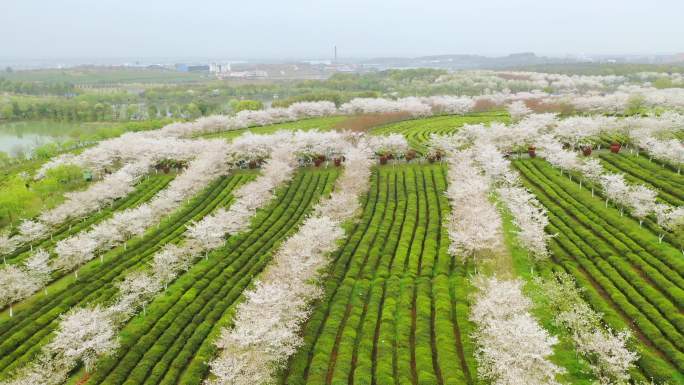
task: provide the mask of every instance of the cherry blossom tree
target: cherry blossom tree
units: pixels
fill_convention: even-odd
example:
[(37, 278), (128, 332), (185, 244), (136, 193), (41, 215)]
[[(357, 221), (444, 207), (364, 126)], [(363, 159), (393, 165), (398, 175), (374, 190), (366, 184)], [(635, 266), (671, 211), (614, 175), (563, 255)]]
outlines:
[(13, 304), (28, 297), (37, 291), (48, 282), (51, 269), (48, 265), (49, 254), (43, 250), (39, 249), (21, 265), (6, 265), (0, 269), (0, 308), (9, 305), (10, 317), (13, 317)]
[(92, 368), (98, 357), (113, 352), (118, 346), (114, 327), (106, 311), (97, 306), (92, 308), (75, 309), (62, 316), (54, 338), (46, 347), (51, 353), (62, 356), (69, 360), (83, 362), (87, 373)]
[(190, 263), (186, 251), (175, 245), (167, 244), (162, 250), (154, 255), (153, 266), (153, 272), (157, 279), (163, 283), (165, 291), (166, 290), (169, 282), (173, 280), (180, 271), (188, 270)]
[(123, 281), (118, 284), (119, 292), (119, 299), (107, 310), (112, 317), (121, 321), (128, 319), (134, 315), (136, 310), (141, 306), (145, 312), (145, 304), (153, 298), (162, 288), (162, 284), (158, 277), (143, 271), (138, 271), (127, 275)]
[(409, 148), (408, 143), (403, 135), (397, 134), (389, 134), (391, 135), (375, 136), (368, 138), (368, 146), (374, 150), (378, 155), (392, 155), (396, 157), (403, 156)]
[(49, 264), (50, 257), (49, 253), (42, 249), (38, 249), (32, 256), (28, 258), (24, 264), (26, 269), (26, 271), (37, 287), (44, 287), (49, 281), (52, 270), (51, 266)]
[(511, 117), (515, 121), (519, 121), (524, 117), (534, 112), (528, 108), (524, 101), (518, 100), (508, 105), (507, 109)]
[(553, 353), (553, 346), (559, 341), (541, 327), (529, 312), (531, 308), (531, 301), (522, 294), (522, 281), (500, 281), (495, 278), (480, 278), (475, 279), (475, 284), (479, 291), (472, 306), (470, 318), (475, 324), (477, 328), (474, 335), (477, 345), (476, 356), (478, 363), (478, 376), (496, 385), (531, 384), (540, 384), (559, 385), (555, 377), (565, 370), (551, 362), (549, 358)]
[(55, 251), (59, 256), (53, 261), (53, 268), (64, 271), (69, 271), (75, 268), (74, 273), (75, 277), (78, 278), (78, 266), (92, 259), (97, 246), (96, 242), (91, 238), (85, 235), (77, 235), (77, 236), (61, 240), (56, 244)]
[(539, 291), (545, 299), (544, 305), (549, 307), (554, 312), (554, 322), (560, 326), (570, 331), (578, 353), (582, 355), (588, 360), (595, 375), (601, 384), (628, 384), (630, 379), (630, 372), (638, 358), (638, 354), (628, 349), (627, 345), (631, 334), (626, 330), (617, 333), (603, 326), (601, 314), (594, 311), (582, 298), (582, 292), (576, 285), (574, 280), (568, 273), (558, 272), (548, 279), (535, 278), (535, 284)]
[(501, 248), (502, 223), (499, 213), (489, 200), (489, 192), (491, 181), (479, 172), (474, 163), (472, 151), (463, 151), (449, 154), (449, 186), (447, 190), (447, 197), (451, 200), (452, 212), (447, 227), (451, 241), (450, 253), (464, 258), (474, 258), (483, 257)]
[(497, 190), (497, 192), (505, 203), (513, 216), (515, 224), (519, 230), (517, 234), (518, 239), (523, 246), (532, 253), (536, 259), (543, 259), (548, 257), (547, 240), (552, 237), (544, 231), (549, 222), (545, 209), (535, 197), (522, 187), (505, 187)]
[[(19, 226), (18, 231), (19, 229), (20, 238), (30, 242), (30, 241), (41, 238), (43, 236), (48, 233), (48, 227), (44, 224), (40, 222), (31, 220), (24, 220)], [(31, 251), (32, 249), (32, 243), (31, 245)]]
[(27, 297), (36, 291), (36, 284), (26, 272), (26, 271), (14, 265), (5, 265), (0, 271), (0, 308), (9, 305), (10, 317), (13, 317), (13, 303), (18, 301)]
[[(206, 382), (210, 384), (243, 384), (266, 383), (272, 381), (275, 371), (282, 366), (303, 342), (299, 332), (301, 325), (309, 314), (311, 303), (322, 295), (323, 291), (314, 279), (327, 262), (325, 256), (335, 248), (337, 242), (344, 234), (341, 224), (352, 217), (359, 209), (358, 195), (368, 190), (371, 161), (371, 150), (362, 144), (348, 149), (344, 153), (346, 160), (344, 174), (336, 181), (335, 191), (330, 197), (317, 204), (313, 216), (306, 219), (295, 235), (286, 240), (274, 257), (273, 261), (255, 284), (253, 289), (245, 293), (246, 300), (238, 307), (233, 328), (224, 328), (216, 344), (221, 350), (220, 356), (210, 364), (214, 378)], [(262, 311), (268, 307), (267, 315)]]
[(475, 105), (473, 98), (465, 96), (455, 96), (443, 95), (441, 96), (434, 96), (430, 97), (425, 100), (432, 108), (435, 113), (455, 114), (462, 115), (472, 111)]
[(6, 264), (6, 254), (12, 252), (16, 247), (17, 242), (16, 238), (10, 237), (8, 232), (2, 232), (0, 235), (0, 253), (3, 257), (3, 263)]

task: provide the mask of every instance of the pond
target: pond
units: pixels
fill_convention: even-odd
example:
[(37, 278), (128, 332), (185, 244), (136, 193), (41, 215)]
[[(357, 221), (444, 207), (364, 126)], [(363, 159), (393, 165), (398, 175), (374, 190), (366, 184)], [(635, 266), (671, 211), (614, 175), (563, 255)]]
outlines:
[(0, 124), (0, 152), (4, 152), (14, 157), (21, 155), (29, 156), (35, 148), (48, 143), (57, 142), (82, 138), (83, 134), (103, 126), (103, 124), (95, 123), (74, 123), (39, 121), (32, 121), (28, 122), (12, 122)]

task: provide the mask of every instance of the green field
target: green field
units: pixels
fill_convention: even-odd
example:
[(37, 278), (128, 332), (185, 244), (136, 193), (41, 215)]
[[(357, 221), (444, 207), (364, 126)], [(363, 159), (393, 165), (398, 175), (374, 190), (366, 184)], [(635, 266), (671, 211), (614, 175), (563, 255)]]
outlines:
[(321, 384), (351, 382), (359, 384), (424, 383), (470, 383), (475, 370), (469, 333), (467, 293), (469, 289), (465, 277), (465, 271), (447, 252), (448, 238), (442, 224), (449, 210), (443, 191), (446, 187), (445, 167), (416, 165), (379, 168), (373, 177), (371, 190), (365, 201), (363, 216), (333, 258), (326, 284), (326, 296), (317, 306), (304, 330), (306, 344), (291, 361), (281, 379), (282, 384)]
[(560, 174), (547, 163), (539, 160), (515, 162), (516, 167), (524, 177), (525, 184), (548, 209), (550, 221), (549, 232), (559, 235), (552, 240), (553, 268), (563, 269), (572, 274), (586, 291), (586, 298), (596, 310), (604, 313), (607, 323), (615, 329), (632, 328), (637, 337), (637, 345), (641, 354), (640, 368), (645, 376), (680, 383), (684, 380), (681, 374), (684, 370), (684, 319), (680, 311), (684, 303), (684, 264), (679, 250), (667, 242), (659, 243), (657, 234), (645, 228), (640, 228), (637, 221), (619, 215), (618, 210), (612, 207), (605, 208), (601, 197), (593, 197), (590, 191)]
[[(462, 259), (449, 253), (450, 238), (446, 225), (452, 209), (446, 195), (448, 165), (419, 158), (409, 163), (401, 161), (372, 168), (370, 189), (364, 196), (357, 220), (344, 225), (347, 232), (321, 273), (322, 296), (314, 304), (300, 332), (304, 343), (279, 368), (276, 382), (285, 385), (395, 384), (426, 385), (487, 385), (478, 375), (476, 328), (469, 318), (475, 289), (470, 280), (476, 273), (495, 274), (507, 278), (521, 278), (533, 306), (533, 315), (546, 330), (560, 338), (549, 359), (568, 371), (557, 379), (563, 385), (592, 385), (596, 379), (587, 362), (578, 354), (569, 332), (554, 323), (552, 311), (544, 307), (544, 294), (534, 290), (534, 276), (550, 277), (555, 270), (569, 273), (583, 290), (583, 298), (611, 329), (632, 331), (629, 347), (641, 355), (630, 374), (635, 384), (653, 377), (657, 383), (684, 384), (684, 284), (683, 233), (664, 231), (651, 216), (641, 223), (605, 199), (597, 187), (560, 172), (543, 159), (517, 159), (512, 162), (524, 185), (548, 211), (551, 257), (536, 263), (518, 241), (516, 224), (502, 206), (504, 245), (493, 261), (463, 264)], [(119, 349), (101, 358), (89, 374), (80, 366), (70, 374), (69, 384), (132, 385), (136, 384), (199, 385), (211, 377), (208, 364), (219, 354), (215, 345), (222, 328), (233, 325), (236, 309), (284, 240), (293, 235), (318, 201), (331, 193), (342, 167), (300, 168), (290, 182), (278, 189), (272, 201), (257, 211), (246, 231), (228, 236), (225, 243), (184, 271), (142, 311), (126, 321), (117, 333)], [(63, 313), (74, 307), (111, 304), (124, 277), (134, 271), (148, 269), (155, 252), (167, 244), (182, 243), (188, 225), (233, 202), (235, 189), (257, 177), (259, 170), (239, 170), (219, 178), (145, 234), (111, 250), (80, 268), (78, 280), (66, 273), (55, 274), (47, 287), (48, 295), (38, 293), (15, 305), (12, 319), (5, 308), (0, 315), (0, 381), (27, 363), (50, 341)], [(660, 202), (680, 207), (684, 199), (684, 177), (669, 167), (625, 151), (618, 154), (597, 151), (594, 155), (608, 171), (623, 173), (629, 183), (641, 183), (657, 191)], [(506, 113), (483, 113), (463, 116), (441, 116), (390, 123), (369, 130), (374, 135), (401, 133), (420, 154), (425, 154), (430, 134), (451, 134), (464, 124), (510, 121)], [(49, 237), (33, 244), (51, 251), (57, 241), (111, 217), (115, 212), (141, 204), (168, 185), (175, 175), (151, 175), (139, 183), (133, 193), (90, 217), (63, 224)], [(279, 130), (342, 129), (348, 117), (334, 116), (219, 133), (206, 136), (232, 139), (248, 131), (265, 134)], [(27, 245), (6, 256), (9, 263), (20, 263), (29, 255)]]
[(464, 116), (453, 115), (439, 116), (422, 119), (407, 120), (402, 122), (389, 124), (371, 129), (370, 133), (376, 135), (381, 135), (393, 133), (401, 133), (406, 137), (410, 145), (420, 154), (425, 154), (431, 135), (435, 134), (442, 135), (453, 134), (460, 127), (466, 124), (488, 124), (492, 122), (499, 122), (506, 123), (510, 122), (510, 118), (506, 112), (488, 112), (486, 113), (478, 113), (468, 114)]
[(312, 130), (314, 129), (324, 131), (333, 129), (338, 125), (343, 126), (343, 122), (348, 118), (344, 116), (330, 116), (332, 117), (313, 118), (290, 122), (240, 129), (208, 134), (201, 136), (208, 138), (222, 138), (230, 140), (235, 138), (247, 132), (250, 132), (256, 134), (271, 134), (280, 130)]
[(169, 70), (124, 68), (112, 68), (108, 69), (100, 67), (96, 68), (80, 67), (81, 68), (61, 69), (44, 69), (38, 70), (6, 72), (2, 74), (3, 78), (14, 81), (40, 82), (51, 83), (72, 83), (80, 85), (103, 85), (125, 83), (173, 83), (196, 82), (206, 78), (206, 74), (198, 73), (186, 73)]

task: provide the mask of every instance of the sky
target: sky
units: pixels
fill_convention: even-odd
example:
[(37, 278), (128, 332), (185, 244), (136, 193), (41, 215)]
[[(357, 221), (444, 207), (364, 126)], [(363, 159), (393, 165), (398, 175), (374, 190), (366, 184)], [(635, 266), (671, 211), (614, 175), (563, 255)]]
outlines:
[(500, 55), (518, 52), (532, 52), (554, 56), (570, 54), (652, 54), (684, 52), (684, 0), (378, 0), (204, 0), (0, 0), (0, 58), (34, 58), (197, 57), (242, 59), (257, 58), (329, 58), (335, 44), (341, 57), (414, 56), (438, 54), (467, 54)]

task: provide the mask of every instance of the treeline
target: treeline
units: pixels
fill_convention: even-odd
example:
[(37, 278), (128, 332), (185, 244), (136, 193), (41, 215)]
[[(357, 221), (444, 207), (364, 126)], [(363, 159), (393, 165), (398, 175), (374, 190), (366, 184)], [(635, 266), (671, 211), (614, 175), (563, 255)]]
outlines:
[(574, 75), (597, 75), (606, 76), (610, 75), (627, 76), (642, 72), (682, 73), (684, 73), (684, 63), (664, 64), (639, 64), (617, 63), (612, 64), (598, 63), (565, 63), (563, 64), (552, 64), (534, 65), (514, 68), (519, 70)]
[[(237, 102), (251, 100), (266, 105), (272, 102), (274, 107), (286, 107), (296, 102), (307, 101), (331, 101), (338, 106), (354, 98), (361, 97), (428, 95), (439, 93), (462, 93), (460, 89), (446, 90), (429, 86), (439, 77), (446, 74), (445, 70), (427, 69), (411, 69), (407, 70), (389, 70), (362, 74), (338, 73), (325, 80), (314, 80), (243, 83), (215, 80), (189, 84), (171, 84), (148, 86), (124, 83), (114, 88), (81, 88), (65, 82), (25, 81), (0, 79), (0, 91), (7, 94), (0, 102), (0, 121), (35, 120), (51, 120), (69, 122), (110, 121), (133, 121), (166, 118), (192, 119), (207, 115), (237, 112), (235, 106), (246, 107)], [(257, 103), (248, 107), (253, 110)]]
[(66, 82), (42, 82), (20, 81), (13, 81), (0, 77), (0, 92), (6, 92), (18, 94), (33, 95), (54, 95), (65, 96), (77, 94), (77, 90), (73, 84)]
[(224, 103), (211, 102), (200, 99), (187, 103), (166, 102), (154, 103), (134, 99), (118, 101), (114, 99), (100, 100), (89, 98), (74, 98), (68, 99), (51, 97), (47, 98), (25, 97), (10, 96), (0, 101), (0, 121), (37, 120), (49, 120), (69, 122), (124, 121), (135, 121), (165, 118), (175, 118), (190, 119), (223, 111), (229, 107), (227, 99)]

